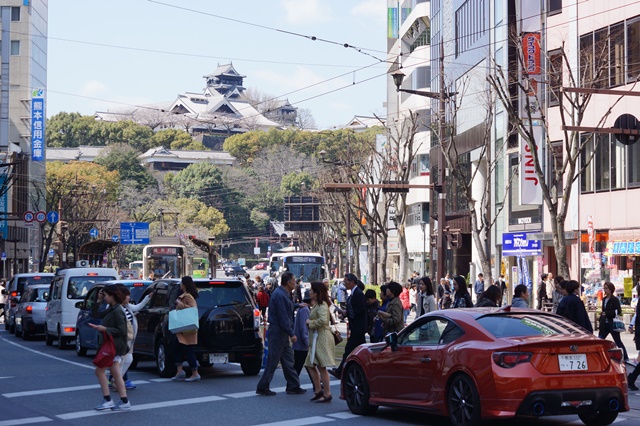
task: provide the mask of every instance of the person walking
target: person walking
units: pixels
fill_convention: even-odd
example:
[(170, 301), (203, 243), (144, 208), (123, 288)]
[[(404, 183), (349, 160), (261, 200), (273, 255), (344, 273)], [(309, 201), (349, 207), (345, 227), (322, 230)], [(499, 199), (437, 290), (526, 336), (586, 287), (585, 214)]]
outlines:
[(511, 307), (518, 308), (530, 308), (528, 303), (529, 299), (528, 287), (524, 284), (520, 284), (515, 287), (514, 292), (514, 296), (512, 300)]
[[(637, 303), (635, 311), (634, 320), (632, 324), (634, 327), (634, 339), (636, 350), (640, 351), (640, 303)], [(640, 363), (636, 363), (634, 370), (628, 375), (628, 386), (629, 390), (636, 391), (640, 390), (635, 383), (637, 379), (640, 374)], [(640, 295), (640, 283), (636, 288), (637, 294)], [(640, 357), (640, 352), (636, 360), (637, 362)]]
[(561, 284), (566, 280), (561, 276), (556, 276), (553, 278), (554, 288), (552, 295), (552, 312), (556, 314), (559, 305), (561, 301), (564, 296), (564, 293)]
[(500, 289), (497, 285), (490, 285), (481, 295), (479, 300), (476, 302), (475, 307), (498, 307), (501, 302), (502, 298), (502, 293)]
[(339, 309), (338, 311), (339, 313), (340, 322), (345, 323), (345, 317), (341, 312), (346, 312), (347, 304), (347, 289), (345, 285), (345, 281), (344, 279), (338, 283), (336, 294), (336, 298)]
[(622, 314), (621, 304), (618, 298), (614, 295), (615, 289), (615, 285), (610, 282), (605, 282), (603, 286), (604, 296), (601, 306), (601, 314), (599, 320), (599, 338), (604, 339), (611, 333), (612, 337), (618, 348), (622, 349), (624, 354), (624, 360), (628, 361), (628, 353), (620, 337), (620, 332), (614, 330), (613, 321), (617, 316)]
[(266, 321), (267, 308), (269, 304), (270, 295), (267, 293), (263, 284), (261, 284), (258, 289), (258, 294), (257, 292), (256, 298), (259, 308), (261, 312), (263, 322)]
[[(196, 330), (177, 333), (176, 337), (173, 341), (173, 352), (177, 370), (176, 375), (171, 379), (175, 381), (195, 382), (202, 379), (198, 372), (198, 365), (193, 348), (198, 343), (198, 330)], [(181, 281), (180, 290), (183, 293), (175, 300), (176, 309), (179, 310), (190, 308), (197, 308), (197, 304), (198, 292), (193, 280), (190, 276), (184, 276)], [(192, 371), (191, 376), (187, 378), (182, 366), (184, 359), (188, 362), (189, 366)]]
[(401, 331), (404, 327), (403, 314), (403, 306), (400, 297), (403, 291), (403, 287), (398, 283), (393, 281), (387, 284), (387, 297), (389, 300), (386, 311), (379, 311), (378, 315), (383, 321), (383, 326), (385, 334)]
[(302, 394), (307, 391), (300, 387), (299, 377), (294, 368), (294, 355), (290, 342), (295, 343), (297, 338), (293, 330), (294, 320), (294, 308), (292, 296), (296, 283), (295, 275), (288, 271), (281, 275), (281, 285), (274, 290), (269, 305), (268, 353), (266, 364), (261, 378), (257, 385), (256, 394), (266, 396), (273, 396), (277, 394), (269, 388), (279, 362), (280, 363), (287, 383), (286, 394)]
[(403, 311), (403, 325), (406, 325), (408, 317), (411, 311), (411, 306), (409, 289), (410, 283), (408, 282), (402, 287), (401, 285), (401, 292), (399, 296)]
[(335, 365), (335, 343), (331, 329), (330, 311), (329, 307), (331, 303), (326, 285), (321, 282), (311, 282), (310, 295), (312, 308), (307, 323), (309, 330), (312, 334), (309, 351), (304, 365), (307, 369), (312, 381), (314, 390), (314, 395), (310, 400), (320, 403), (326, 403), (331, 402), (332, 398), (330, 386), (330, 378), (326, 367)]
[(377, 337), (375, 333), (375, 320), (377, 316), (377, 313), (380, 308), (380, 303), (377, 297), (375, 290), (371, 289), (365, 291), (365, 299), (367, 306), (367, 331), (369, 335), (369, 339), (370, 343), (376, 343), (380, 341)]
[(438, 309), (445, 309), (444, 304), (445, 294), (449, 293), (450, 294), (451, 289), (450, 285), (449, 280), (445, 278), (441, 278), (437, 290), (437, 301)]
[(580, 286), (576, 280), (565, 281), (564, 289), (567, 294), (561, 300), (557, 309), (557, 314), (566, 318), (581, 326), (586, 330), (593, 334), (593, 327), (589, 318), (584, 304), (578, 295)]
[(544, 305), (548, 302), (547, 289), (547, 279), (548, 275), (547, 273), (543, 273), (538, 284), (537, 303), (537, 310), (544, 310)]
[(0, 324), (4, 322), (5, 304), (6, 306), (7, 295), (5, 294), (6, 290), (6, 281), (4, 278), (0, 280)]
[(419, 288), (416, 318), (418, 318), (423, 315), (429, 312), (434, 311), (437, 309), (435, 297), (433, 289), (432, 283), (429, 277), (425, 276), (420, 279), (419, 284)]
[(347, 290), (351, 290), (351, 295), (347, 298), (346, 307), (346, 312), (342, 310), (343, 316), (348, 317), (348, 326), (350, 333), (345, 348), (342, 360), (339, 366), (330, 370), (329, 373), (337, 378), (341, 378), (342, 370), (345, 361), (349, 354), (359, 345), (366, 343), (366, 337), (367, 311), (364, 293), (357, 285), (358, 279), (354, 273), (346, 273), (344, 279), (344, 284)]
[(470, 296), (465, 279), (461, 276), (458, 275), (453, 278), (453, 283), (454, 299), (451, 308), (468, 308), (473, 307), (473, 303)]
[(479, 273), (477, 277), (477, 279), (474, 284), (474, 292), (476, 296), (476, 301), (478, 301), (485, 290), (485, 287), (483, 273)]
[[(98, 325), (89, 322), (89, 326), (99, 331), (99, 347), (103, 344), (103, 332), (109, 335), (113, 338), (115, 349), (115, 356), (111, 365), (109, 368), (113, 376), (120, 399), (117, 404), (112, 401), (109, 389), (108, 380), (106, 374), (106, 368), (102, 367), (95, 367), (95, 373), (98, 379), (103, 396), (102, 402), (94, 408), (95, 410), (101, 411), (110, 409), (114, 411), (127, 411), (131, 409), (131, 405), (128, 399), (124, 382), (121, 374), (121, 370), (120, 366), (124, 356), (128, 353), (127, 340), (127, 332), (126, 317), (121, 305), (124, 300), (124, 296), (120, 290), (116, 285), (108, 285), (98, 292), (98, 297), (97, 302), (93, 308), (92, 315), (96, 318), (102, 318), (102, 324)], [(103, 300), (107, 303), (108, 307), (105, 311), (99, 312), (98, 309)]]
[(310, 310), (309, 305), (311, 302), (310, 290), (305, 290), (302, 297), (302, 303), (296, 312), (294, 323), (294, 333), (297, 341), (292, 344), (292, 348), (294, 353), (294, 368), (299, 377), (305, 362), (308, 354), (310, 342), (309, 339), (309, 329), (307, 324), (310, 314)]

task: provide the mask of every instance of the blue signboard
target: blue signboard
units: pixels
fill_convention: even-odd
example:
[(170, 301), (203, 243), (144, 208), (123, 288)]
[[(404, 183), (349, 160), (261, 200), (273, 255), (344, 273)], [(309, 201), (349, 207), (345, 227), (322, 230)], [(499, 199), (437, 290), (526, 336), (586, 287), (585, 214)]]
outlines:
[(120, 244), (126, 245), (127, 244), (149, 244), (149, 223), (145, 222), (120, 222)]
[(54, 224), (58, 222), (59, 220), (59, 216), (58, 212), (52, 211), (51, 211), (47, 213), (47, 219), (49, 223)]
[(112, 237), (112, 241), (114, 242), (118, 242), (119, 238), (117, 235), (113, 235)]
[[(7, 192), (9, 192), (4, 189), (6, 180), (4, 176), (0, 176), (0, 190), (1, 188), (3, 193), (0, 197), (0, 212), (7, 212)], [(5, 239), (8, 238), (8, 221), (6, 220), (6, 216), (2, 215), (4, 216), (0, 216), (0, 231), (1, 237)]]
[(32, 93), (32, 106), (31, 127), (32, 133), (31, 137), (32, 149), (32, 161), (45, 161), (45, 112), (44, 89), (35, 89)]
[(502, 233), (502, 253), (506, 256), (520, 256), (537, 255), (541, 254), (542, 245), (540, 240), (527, 240), (527, 233)]
[(90, 236), (93, 238), (97, 238), (99, 234), (99, 232), (97, 228), (92, 228), (90, 231)]

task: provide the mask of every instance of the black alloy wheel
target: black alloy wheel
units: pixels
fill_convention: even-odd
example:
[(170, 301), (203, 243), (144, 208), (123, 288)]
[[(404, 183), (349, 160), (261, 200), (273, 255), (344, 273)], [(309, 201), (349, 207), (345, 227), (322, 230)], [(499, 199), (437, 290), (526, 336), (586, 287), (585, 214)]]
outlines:
[(378, 406), (369, 404), (370, 392), (365, 373), (359, 365), (353, 364), (347, 366), (343, 376), (345, 397), (348, 407), (352, 413), (359, 415), (369, 415), (373, 414), (377, 411)]
[(171, 377), (175, 375), (177, 370), (174, 364), (173, 356), (166, 346), (161, 338), (160, 338), (156, 346), (156, 350), (155, 352), (157, 369), (159, 374), (161, 378), (167, 378)]
[(451, 424), (455, 426), (474, 426), (479, 424), (481, 415), (479, 394), (474, 383), (468, 376), (461, 374), (454, 378), (449, 387), (448, 394), (448, 407)]
[(54, 339), (50, 334), (49, 335), (48, 329), (45, 325), (45, 344), (48, 346), (52, 346)]
[(80, 337), (78, 333), (76, 333), (75, 338), (75, 346), (76, 354), (81, 357), (86, 356), (87, 352), (87, 348), (83, 347), (81, 343)]

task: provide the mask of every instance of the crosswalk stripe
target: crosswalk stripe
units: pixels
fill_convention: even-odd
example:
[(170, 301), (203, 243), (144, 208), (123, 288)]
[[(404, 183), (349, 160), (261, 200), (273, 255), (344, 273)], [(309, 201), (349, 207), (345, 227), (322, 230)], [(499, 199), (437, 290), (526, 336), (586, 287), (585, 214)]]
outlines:
[(9, 426), (29, 424), (46, 422), (53, 421), (53, 419), (43, 416), (41, 417), (26, 418), (20, 419), (15, 419), (3, 421), (0, 421), (0, 426)]
[[(29, 391), (25, 391), (2, 394), (5, 398), (11, 398), (29, 396), (59, 393), (84, 390), (95, 389), (99, 389), (100, 385), (97, 384), (93, 385), (88, 385), (71, 387), (57, 388), (45, 389)], [(142, 380), (132, 382), (137, 385), (142, 384), (147, 384), (151, 382), (143, 380)]]

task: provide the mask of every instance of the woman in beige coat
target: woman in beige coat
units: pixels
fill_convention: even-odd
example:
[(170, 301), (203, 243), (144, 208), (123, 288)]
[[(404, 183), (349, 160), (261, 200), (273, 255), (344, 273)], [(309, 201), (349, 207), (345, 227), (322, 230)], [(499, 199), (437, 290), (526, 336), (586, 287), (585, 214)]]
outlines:
[(310, 400), (321, 403), (329, 403), (332, 399), (330, 384), (330, 378), (326, 367), (335, 365), (335, 344), (330, 324), (330, 312), (329, 307), (331, 303), (326, 285), (321, 282), (312, 282), (310, 292), (311, 302), (312, 306), (309, 318), (307, 322), (310, 332), (310, 346), (305, 365), (310, 376), (314, 387), (314, 397)]
[[(196, 345), (198, 341), (198, 330), (178, 333), (176, 335), (177, 340), (174, 341), (174, 354), (177, 370), (176, 376), (171, 379), (174, 381), (183, 381), (190, 382), (199, 381), (201, 377), (198, 372), (197, 361), (193, 349), (193, 345)], [(180, 285), (181, 294), (176, 301), (176, 309), (179, 310), (193, 307), (197, 308), (196, 298), (198, 297), (198, 291), (191, 277), (184, 276)], [(186, 359), (192, 371), (191, 377), (186, 378), (186, 374), (183, 370), (182, 363)]]

